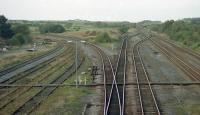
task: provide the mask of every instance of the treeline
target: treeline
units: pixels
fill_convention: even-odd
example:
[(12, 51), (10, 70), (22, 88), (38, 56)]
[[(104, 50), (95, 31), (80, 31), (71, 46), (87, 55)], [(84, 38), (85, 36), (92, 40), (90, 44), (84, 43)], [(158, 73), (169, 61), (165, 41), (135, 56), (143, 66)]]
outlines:
[[(176, 41), (180, 42), (186, 46), (187, 46), (193, 49), (198, 50), (200, 49), (200, 23), (197, 23), (197, 20), (193, 21), (186, 21), (180, 20), (178, 21), (170, 20), (161, 24), (155, 25), (150, 26), (150, 27), (152, 30), (160, 32), (165, 33), (172, 39)], [(199, 19), (198, 21), (200, 21)]]
[(98, 21), (96, 22), (88, 22), (88, 24), (95, 26), (93, 27), (104, 28), (120, 28), (125, 26), (131, 28), (129, 27), (134, 27), (137, 25), (135, 23), (125, 22), (104, 22)]
[(126, 21), (122, 22), (111, 22), (99, 21), (95, 21), (79, 20), (75, 20), (59, 21), (34, 21), (18, 20), (11, 20), (8, 22), (13, 23), (21, 23), (32, 26), (36, 27), (40, 26), (53, 25), (58, 25), (63, 26), (67, 31), (67, 29), (78, 30), (81, 28), (79, 27), (89, 27), (87, 26), (91, 27), (104, 28), (119, 28), (123, 26), (126, 26), (132, 28), (130, 27), (135, 27), (136, 25), (135, 23), (127, 22)]
[(45, 25), (40, 25), (39, 28), (40, 33), (44, 34), (45, 33), (62, 33), (66, 30), (65, 29), (62, 25), (56, 24), (43, 24)]
[(30, 36), (30, 31), (28, 26), (23, 24), (12, 24), (12, 26), (9, 22), (8, 24), (8, 20), (5, 16), (1, 15), (0, 16), (0, 37), (4, 40), (6, 45), (21, 45), (26, 44), (31, 42), (32, 40)]

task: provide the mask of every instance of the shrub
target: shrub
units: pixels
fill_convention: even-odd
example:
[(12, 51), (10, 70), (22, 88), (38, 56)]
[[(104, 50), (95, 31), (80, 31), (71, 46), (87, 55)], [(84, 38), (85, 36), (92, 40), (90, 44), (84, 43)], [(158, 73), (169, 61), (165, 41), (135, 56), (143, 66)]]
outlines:
[(98, 42), (105, 43), (113, 41), (112, 40), (108, 33), (105, 32), (101, 34), (96, 37), (96, 41)]
[(119, 31), (123, 34), (128, 32), (129, 28), (128, 26), (123, 26), (119, 28)]
[(17, 34), (13, 36), (9, 41), (9, 45), (23, 45), (31, 42), (32, 41), (30, 37), (31, 36), (29, 36), (22, 34)]
[(63, 26), (54, 24), (45, 24), (47, 25), (43, 25), (39, 26), (39, 29), (40, 33), (44, 34), (45, 33), (62, 33), (66, 30), (65, 29)]

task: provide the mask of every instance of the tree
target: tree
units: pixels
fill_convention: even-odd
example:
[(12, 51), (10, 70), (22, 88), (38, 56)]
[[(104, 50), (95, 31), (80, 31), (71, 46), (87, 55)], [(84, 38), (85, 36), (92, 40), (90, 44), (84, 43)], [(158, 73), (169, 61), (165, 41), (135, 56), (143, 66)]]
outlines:
[(106, 32), (103, 33), (97, 36), (96, 40), (97, 42), (106, 43), (113, 41), (112, 40), (108, 33)]
[(155, 30), (166, 33), (170, 38), (176, 41), (180, 42), (185, 45), (196, 50), (200, 49), (199, 45), (200, 43), (200, 22), (199, 24), (197, 23), (189, 22), (182, 20), (175, 21), (173, 20), (169, 20), (171, 21), (167, 21), (164, 23), (159, 25), (157, 29), (153, 29)]
[(20, 25), (17, 25), (12, 28), (15, 34), (22, 33), (20, 34), (29, 35), (30, 34), (30, 30), (28, 26), (23, 24), (18, 24)]
[(14, 34), (12, 30), (11, 29), (11, 25), (7, 23), (7, 20), (5, 16), (1, 15), (0, 16), (0, 36), (6, 39), (7, 38), (11, 38)]
[(11, 39), (9, 42), (10, 45), (23, 45), (31, 42), (32, 41), (30, 36), (19, 33), (17, 34), (15, 34)]
[(20, 41), (16, 38), (12, 38), (14, 39), (10, 39), (8, 42), (9, 45), (17, 46), (21, 45)]
[(62, 25), (52, 24), (47, 24), (39, 26), (40, 33), (62, 33), (66, 30), (65, 29)]
[(7, 22), (7, 18), (5, 16), (1, 15), (0, 16), (0, 24), (5, 24)]
[(123, 26), (119, 28), (119, 31), (123, 34), (128, 32), (129, 28), (128, 26)]

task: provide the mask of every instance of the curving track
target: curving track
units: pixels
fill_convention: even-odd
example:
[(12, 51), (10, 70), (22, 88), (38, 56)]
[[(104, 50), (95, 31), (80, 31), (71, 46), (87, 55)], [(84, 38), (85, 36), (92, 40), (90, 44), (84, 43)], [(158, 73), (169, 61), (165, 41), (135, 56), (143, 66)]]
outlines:
[(159, 42), (153, 39), (150, 39), (157, 48), (172, 62), (184, 72), (186, 72), (184, 73), (194, 81), (200, 81), (200, 73), (199, 68), (197, 68), (191, 65), (192, 64), (187, 61), (185, 61), (179, 56), (181, 55), (178, 55), (170, 50), (170, 48), (166, 46), (166, 44), (161, 43), (163, 42)]
[[(23, 72), (15, 75), (12, 77), (2, 82), (2, 84), (11, 84), (16, 83), (16, 84), (20, 83), (21, 85), (21, 82), (20, 81), (24, 78), (26, 77), (27, 78), (31, 75), (38, 71), (39, 70), (46, 67), (52, 62), (56, 60), (56, 59), (60, 57), (60, 55), (62, 56), (65, 52), (69, 50), (69, 51), (73, 48), (69, 47), (70, 48), (66, 47), (64, 52), (60, 53), (54, 57), (46, 61), (45, 61), (38, 65), (34, 66), (34, 67)], [(22, 84), (28, 83), (26, 82), (22, 82)]]
[[(55, 64), (55, 65), (52, 63), (58, 63), (57, 61), (50, 63), (53, 65), (49, 65), (49, 68), (42, 70), (40, 74), (37, 74), (36, 72), (35, 76), (28, 85), (33, 85), (35, 84), (44, 82), (49, 77), (55, 72), (61, 68), (65, 65), (66, 65), (70, 62), (63, 63), (58, 65), (59, 64)], [(0, 97), (0, 102), (3, 102), (0, 105), (0, 110), (2, 109), (15, 100), (20, 96), (24, 94), (24, 93), (29, 91), (33, 87), (29, 87), (25, 88), (16, 88), (10, 91), (4, 95)], [(56, 58), (63, 58), (61, 61), (64, 61), (65, 58), (71, 58), (74, 56), (72, 55), (64, 54), (60, 57), (60, 56)], [(71, 51), (66, 52), (68, 53)], [(67, 57), (64, 56), (68, 55), (67, 56)], [(56, 66), (56, 67), (53, 66), (57, 65)], [(48, 74), (46, 73), (49, 72)], [(42, 73), (42, 77), (41, 75)], [(4, 101), (5, 100), (7, 101)]]
[[(126, 69), (126, 58), (127, 40), (127, 35), (123, 40), (118, 57), (116, 69), (115, 69), (116, 71), (114, 72), (113, 66), (110, 59), (102, 50), (102, 49), (95, 45), (91, 44), (98, 52), (101, 58), (103, 66), (104, 84), (104, 115), (123, 115), (125, 106), (124, 107), (125, 97), (125, 81), (126, 73), (125, 75)], [(117, 84), (119, 83), (120, 85)]]
[(192, 49), (184, 48), (183, 48), (179, 46), (176, 46), (178, 45), (169, 40), (163, 39), (161, 40), (169, 44), (173, 47), (174, 47), (179, 50), (181, 51), (189, 54), (197, 59), (200, 59), (200, 54), (191, 50)]
[(28, 61), (25, 61), (25, 62), (14, 66), (1, 71), (0, 83), (3, 83), (7, 81), (12, 78), (18, 74), (19, 74), (23, 72), (33, 69), (35, 66), (39, 65), (44, 62), (50, 60), (55, 57), (62, 53), (63, 51), (63, 47), (59, 47), (59, 48), (54, 49), (56, 50), (51, 51), (48, 53), (33, 59)]
[(105, 54), (101, 48), (93, 44), (89, 44), (91, 43), (88, 44), (95, 48), (99, 55), (100, 55), (102, 66), (103, 71), (104, 83), (104, 113), (102, 114), (106, 115), (107, 111), (108, 102), (111, 91), (112, 93), (113, 87), (112, 85), (107, 85), (107, 83), (108, 83), (112, 84), (114, 77), (114, 71), (110, 58)]
[[(124, 110), (125, 106), (124, 107), (125, 101), (125, 92), (126, 76), (126, 59), (127, 41), (127, 36), (124, 36), (124, 37), (120, 51), (118, 58), (114, 76), (115, 76), (112, 85), (113, 88), (115, 85), (115, 89), (112, 89), (112, 93), (111, 91), (107, 107), (107, 114), (110, 115), (122, 115), (124, 114)], [(119, 106), (119, 109), (116, 108)], [(117, 85), (120, 84), (122, 85)]]
[[(43, 87), (41, 91), (40, 91), (31, 98), (19, 108), (13, 113), (15, 115), (28, 114), (33, 111), (36, 107), (50, 95), (58, 86), (54, 87), (50, 87), (46, 86), (44, 87)], [(69, 67), (65, 69), (67, 70), (58, 77), (54, 79), (49, 83), (52, 84), (59, 84), (63, 83), (66, 79), (68, 79), (70, 75), (74, 73), (76, 69), (76, 64), (74, 63)], [(79, 56), (78, 57), (77, 67), (81, 67), (79, 66), (81, 65), (83, 60), (85, 59)]]
[[(139, 108), (137, 112), (138, 114), (145, 115), (161, 115), (160, 109), (157, 101), (156, 98), (154, 91), (150, 83), (150, 80), (144, 65), (142, 59), (140, 55), (139, 48), (140, 44), (145, 40), (141, 40), (143, 41), (138, 42), (134, 47), (132, 51), (134, 65), (136, 74), (137, 88), (138, 95), (139, 99), (138, 100)], [(139, 83), (144, 82), (148, 83), (148, 85), (143, 85)]]
[(2, 70), (0, 70), (0, 76), (2, 76), (6, 74), (19, 68), (31, 63), (38, 60), (51, 54), (58, 51), (61, 47), (58, 47), (40, 56), (36, 57), (32, 59), (30, 59), (20, 63), (21, 64), (17, 64), (13, 66), (8, 67)]

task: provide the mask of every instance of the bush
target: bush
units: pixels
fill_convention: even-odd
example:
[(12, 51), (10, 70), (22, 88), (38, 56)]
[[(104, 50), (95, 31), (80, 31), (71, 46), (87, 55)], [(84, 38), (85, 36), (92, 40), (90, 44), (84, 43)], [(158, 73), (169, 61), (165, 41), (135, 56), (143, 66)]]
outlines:
[(184, 45), (194, 49), (198, 49), (200, 46), (199, 47), (200, 41), (200, 24), (191, 22), (177, 21), (169, 20), (171, 21), (166, 21), (165, 23), (158, 25), (150, 27), (150, 29), (154, 29), (153, 30), (165, 33), (172, 39), (176, 41), (178, 41), (184, 44)]
[(64, 27), (60, 25), (51, 24), (47, 24), (45, 25), (41, 25), (39, 28), (40, 33), (44, 34), (45, 33), (62, 33), (66, 30), (65, 29)]
[(20, 32), (20, 34), (29, 35), (30, 34), (30, 30), (28, 26), (26, 25), (18, 24), (20, 25), (17, 25), (13, 26), (12, 30), (13, 30), (15, 34), (19, 34)]
[(112, 40), (108, 33), (105, 32), (101, 34), (96, 37), (96, 41), (102, 43), (107, 43), (112, 41)]
[(9, 45), (23, 45), (31, 42), (32, 41), (30, 37), (31, 36), (29, 36), (22, 34), (17, 34), (13, 36), (9, 41)]
[(123, 26), (119, 28), (119, 31), (123, 34), (128, 32), (129, 28), (128, 26)]
[(9, 40), (8, 43), (8, 44), (13, 46), (17, 46), (21, 45), (20, 41), (16, 38), (13, 38)]

